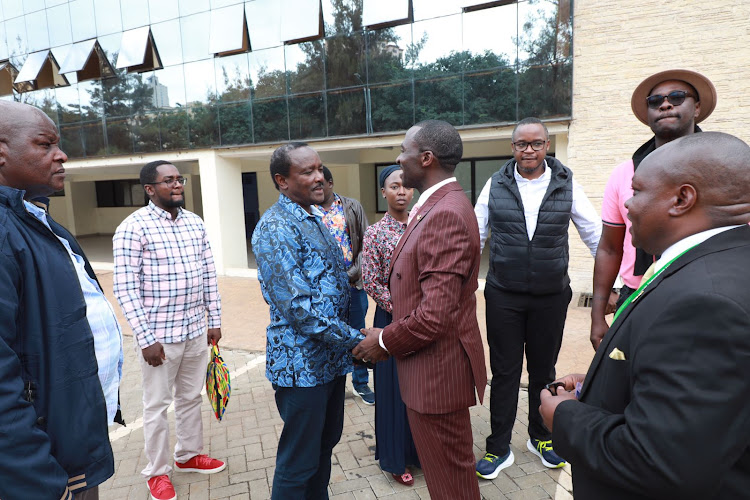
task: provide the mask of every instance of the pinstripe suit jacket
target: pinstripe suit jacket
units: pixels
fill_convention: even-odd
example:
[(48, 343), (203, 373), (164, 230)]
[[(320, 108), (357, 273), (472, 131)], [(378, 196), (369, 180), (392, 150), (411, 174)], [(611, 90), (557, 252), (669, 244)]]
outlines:
[(476, 316), (476, 291), (480, 256), (478, 226), (471, 204), (456, 181), (437, 189), (421, 208), (416, 219), (410, 223), (392, 255), (389, 283), (393, 302), (393, 323), (383, 330), (383, 342), (391, 354), (396, 358), (401, 395), (406, 406), (419, 413), (432, 414), (450, 413), (476, 404), (475, 387), (482, 400), (487, 380), (483, 348)]

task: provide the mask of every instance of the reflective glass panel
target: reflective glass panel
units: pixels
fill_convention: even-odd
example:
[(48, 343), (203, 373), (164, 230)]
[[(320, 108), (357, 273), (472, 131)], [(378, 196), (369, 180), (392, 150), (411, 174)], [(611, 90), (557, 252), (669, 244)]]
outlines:
[(414, 109), (412, 81), (384, 84), (370, 87), (370, 94), (372, 113), (372, 124), (374, 132), (380, 132), (406, 130), (412, 126), (416, 121), (414, 117)]
[(472, 194), (471, 171), (471, 161), (462, 161), (457, 164), (455, 169), (454, 174), (458, 182), (461, 186), (468, 199), (473, 203)]
[(406, 56), (415, 52), (409, 49), (412, 42), (411, 25), (406, 25), (367, 32), (367, 59), (368, 64), (367, 81), (371, 83), (376, 83), (402, 80), (412, 78), (411, 71), (406, 68)]
[(103, 128), (101, 120), (90, 122), (85, 122), (81, 124), (81, 130), (83, 145), (84, 155), (88, 157), (91, 156), (104, 156), (107, 152)]
[(16, 66), (20, 68), (20, 65), (23, 61), (22, 57), (29, 52), (28, 48), (26, 30), (25, 20), (23, 16), (5, 21), (5, 27), (9, 53)]
[(277, 0), (255, 0), (245, 4), (246, 13), (251, 45), (253, 51), (282, 45), (281, 36), (281, 2)]
[(495, 122), (510, 122), (517, 121), (516, 112), (516, 95), (517, 73), (513, 68), (491, 69), (483, 69), (474, 64), (471, 69), (466, 71), (464, 78), (464, 123), (468, 125)]
[[(221, 145), (228, 145), (249, 144), (253, 143), (252, 125), (252, 111), (250, 101), (242, 102), (221, 105), (218, 109), (220, 136), (220, 141)], [(283, 122), (286, 123), (286, 118)]]
[[(475, 202), (485, 185), (492, 175), (500, 169), (511, 156), (507, 156), (500, 159), (482, 160), (475, 160)], [(510, 149), (510, 145), (508, 142), (508, 152)]]
[(455, 126), (463, 125), (463, 85), (461, 75), (415, 81), (415, 121), (420, 121), (426, 119), (435, 119), (444, 120)]
[(33, 13), (25, 15), (29, 51), (36, 51), (50, 48), (49, 34), (47, 27), (47, 17), (44, 9)]
[(509, 5), (465, 13), (463, 17), (463, 50), (471, 54), (471, 58), (481, 59), (486, 54), (488, 60), (490, 53), (499, 60), (499, 65), (508, 66), (515, 64), (516, 55), (517, 19), (517, 3)]
[(79, 158), (84, 156), (84, 151), (81, 133), (81, 124), (75, 124), (67, 125), (61, 124), (59, 127), (59, 132), (61, 137), (60, 144), (63, 151), (71, 158)]
[(48, 8), (51, 7), (67, 3), (68, 0), (46, 0), (46, 5)]
[(321, 137), (326, 137), (325, 111), (322, 92), (291, 97), (289, 99), (289, 127), (291, 140)]
[(339, 136), (365, 134), (367, 131), (367, 116), (365, 104), (367, 96), (367, 91), (364, 87), (330, 92), (327, 93), (328, 121), (328, 136)]
[(65, 4), (47, 9), (46, 13), (48, 22), (49, 30), (50, 46), (55, 47), (72, 43), (72, 27), (69, 6)]
[(281, 19), (281, 37), (282, 41), (307, 40), (322, 36), (320, 29), (321, 25), (321, 21), (320, 0), (280, 0), (282, 4), (282, 11), (284, 14)]
[(131, 90), (130, 94), (131, 108), (130, 112), (135, 115), (141, 114), (148, 111), (153, 108), (169, 106), (169, 101), (168, 92), (157, 85), (154, 72), (137, 73), (127, 74), (120, 77), (127, 79), (127, 84)]
[(179, 0), (179, 12), (180, 16), (186, 16), (194, 14), (200, 12), (206, 11), (210, 9), (209, 0)]
[(81, 121), (83, 118), (83, 111), (80, 104), (78, 86), (69, 86), (55, 89), (56, 105), (58, 116), (60, 123), (72, 123)]
[(191, 106), (196, 102), (205, 103), (216, 99), (216, 90), (214, 64), (212, 59), (184, 64), (184, 76), (185, 82), (190, 82), (186, 86), (186, 102)]
[(521, 63), (527, 65), (544, 64), (566, 58), (569, 54), (571, 29), (570, 18), (569, 1), (563, 0), (561, 4), (561, 13), (566, 12), (562, 17), (558, 18), (558, 10), (554, 2), (522, 2), (518, 4), (518, 18), (519, 48)]
[(415, 76), (430, 77), (453, 73), (460, 73), (462, 65), (463, 56), (460, 52), (460, 47), (456, 46), (455, 38), (448, 36), (442, 36), (440, 34), (455, 33), (457, 37), (461, 30), (461, 15), (454, 15), (441, 18), (418, 22), (413, 24), (414, 68), (420, 71)]
[(344, 34), (361, 31), (363, 26), (362, 21), (362, 1), (346, 2), (341, 2), (338, 0), (322, 0), (322, 10), (325, 29), (325, 36), (331, 36), (339, 34)]
[(250, 80), (248, 60), (248, 54), (239, 54), (232, 56), (217, 58), (213, 60), (215, 66), (216, 84), (218, 97), (221, 101), (232, 102), (246, 100), (250, 99)]
[(6, 19), (11, 19), (20, 16), (24, 15), (23, 4), (23, 0), (2, 0), (3, 14)]
[(178, 19), (152, 25), (151, 28), (154, 39), (161, 61), (164, 66), (171, 66), (182, 62), (182, 46), (180, 32), (180, 24)]
[(183, 66), (179, 65), (178, 66), (166, 67), (164, 69), (154, 72), (154, 75), (160, 85), (164, 85), (163, 91), (168, 95), (168, 106), (174, 108), (187, 107), (185, 91), (185, 80)]
[(519, 119), (529, 116), (534, 116), (540, 118), (567, 117), (571, 115), (572, 90), (572, 61), (558, 65), (538, 66), (520, 69), (519, 76)]
[(50, 53), (50, 50), (46, 50), (33, 53), (28, 55), (25, 62), (20, 70), (15, 82), (15, 83), (26, 82), (36, 80), (44, 64), (47, 60)]
[(121, 2), (121, 10), (122, 26), (123, 30), (129, 30), (135, 28), (144, 26), (149, 24), (149, 19), (148, 0), (126, 0)]
[(286, 69), (288, 77), (288, 83), (291, 93), (318, 91), (324, 89), (324, 47), (323, 41), (313, 41), (285, 46), (285, 53)]
[(123, 32), (122, 36), (122, 40), (116, 66), (118, 68), (126, 68), (143, 64), (146, 52), (147, 45), (149, 37), (149, 27), (144, 27)]
[(231, 5), (237, 4), (241, 4), (244, 2), (241, 0), (211, 0), (211, 7), (214, 8), (218, 8), (225, 7)]
[(94, 5), (96, 16), (97, 34), (100, 36), (115, 33), (122, 31), (122, 25), (120, 5), (120, 0), (94, 0)]
[(156, 23), (177, 18), (179, 15), (178, 0), (149, 0), (149, 10), (151, 23)]
[(135, 115), (131, 120), (130, 129), (133, 142), (134, 152), (153, 152), (161, 150), (160, 128), (159, 113), (154, 111), (145, 111)]
[(80, 71), (90, 57), (96, 43), (95, 39), (85, 41), (76, 43), (70, 47), (65, 58), (61, 60), (60, 69), (60, 73), (66, 73)]
[(132, 153), (134, 149), (130, 128), (129, 118), (125, 117), (107, 118), (106, 123), (107, 153), (111, 155), (124, 154)]
[(274, 98), (258, 99), (252, 101), (253, 124), (254, 140), (256, 143), (289, 140), (289, 134), (287, 108), (287, 102), (286, 97), (276, 97)]
[(24, 12), (27, 14), (39, 11), (45, 9), (45, 4), (44, 0), (23, 0), (23, 4)]
[(93, 0), (71, 0), (69, 4), (72, 27), (73, 42), (76, 42), (96, 37), (96, 25), (94, 15), (94, 7)]
[(0, 60), (8, 59), (9, 53), (6, 35), (5, 23), (0, 21)]
[(241, 4), (219, 9), (214, 9), (210, 14), (210, 35), (209, 52), (212, 54), (234, 51), (243, 49), (246, 44), (244, 39), (245, 35), (245, 29), (244, 6)]
[(329, 38), (325, 41), (326, 53), (326, 87), (330, 89), (344, 87), (364, 85), (366, 77), (366, 61), (365, 38), (364, 33), (353, 33)]
[(442, 0), (438, 1), (430, 0), (412, 0), (414, 21), (422, 20), (454, 14), (460, 13), (462, 9), (463, 0)]
[(184, 62), (195, 61), (212, 57), (212, 55), (209, 51), (209, 30), (207, 28), (210, 24), (210, 14), (205, 12), (185, 17), (180, 18), (180, 23), (182, 36), (183, 58)]
[(409, 0), (363, 0), (363, 22), (365, 26), (370, 26), (394, 22), (407, 22), (409, 18)]
[(219, 134), (218, 115), (216, 106), (212, 104), (203, 104), (197, 105), (191, 104), (188, 115), (189, 119), (189, 126), (190, 148), (209, 147), (215, 145), (219, 145)]
[(189, 143), (188, 136), (188, 115), (184, 109), (169, 111), (162, 111), (159, 116), (161, 140), (161, 145), (163, 150), (187, 149)]
[(254, 97), (259, 98), (282, 96), (286, 94), (286, 78), (284, 62), (284, 47), (277, 47), (258, 51), (252, 51), (249, 55), (251, 85), (254, 90)]

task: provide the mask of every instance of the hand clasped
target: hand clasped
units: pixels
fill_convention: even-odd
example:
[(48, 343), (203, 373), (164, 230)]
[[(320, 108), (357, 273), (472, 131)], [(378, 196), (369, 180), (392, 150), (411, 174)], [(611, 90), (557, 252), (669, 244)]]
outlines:
[(389, 357), (389, 353), (381, 347), (380, 348), (379, 339), (380, 333), (383, 329), (375, 328), (367, 328), (360, 331), (366, 336), (353, 350), (352, 353), (355, 358), (360, 359), (366, 363), (374, 363), (385, 360)]

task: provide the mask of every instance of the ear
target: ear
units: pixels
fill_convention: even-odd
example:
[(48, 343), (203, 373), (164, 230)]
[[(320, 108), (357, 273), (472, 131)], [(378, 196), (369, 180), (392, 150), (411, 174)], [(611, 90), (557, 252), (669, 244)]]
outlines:
[(386, 198), (385, 189), (386, 188), (381, 188), (381, 193), (383, 198)]
[(435, 156), (432, 151), (427, 150), (420, 153), (422, 155), (422, 159), (421, 163), (423, 168), (429, 167), (433, 162), (437, 160)]
[(146, 193), (149, 198), (153, 197), (155, 193), (154, 187), (151, 185), (150, 184), (146, 184), (144, 187), (144, 189)]
[(0, 141), (0, 167), (4, 166), (6, 163), (7, 149), (7, 145), (4, 141)]
[(694, 186), (687, 184), (683, 184), (677, 188), (671, 206), (668, 211), (669, 215), (673, 217), (679, 217), (688, 214), (696, 204), (698, 200), (698, 193)]
[(276, 173), (275, 175), (274, 173), (274, 178), (277, 184), (281, 190), (286, 190), (288, 187), (288, 185), (285, 177), (278, 173)]
[(700, 101), (699, 101), (695, 103), (695, 107), (694, 120), (697, 120), (699, 117), (701, 112)]

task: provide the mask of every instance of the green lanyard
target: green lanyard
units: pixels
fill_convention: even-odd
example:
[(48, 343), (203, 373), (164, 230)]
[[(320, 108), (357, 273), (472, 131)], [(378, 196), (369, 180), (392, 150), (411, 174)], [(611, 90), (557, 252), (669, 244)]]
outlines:
[(670, 265), (684, 254), (695, 246), (695, 244), (680, 253), (668, 262), (657, 271), (653, 275), (640, 285), (638, 289), (629, 296), (616, 312), (613, 318), (613, 323), (618, 317), (628, 306), (642, 295), (646, 287)]

